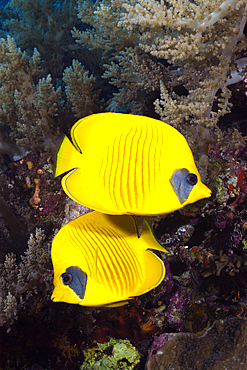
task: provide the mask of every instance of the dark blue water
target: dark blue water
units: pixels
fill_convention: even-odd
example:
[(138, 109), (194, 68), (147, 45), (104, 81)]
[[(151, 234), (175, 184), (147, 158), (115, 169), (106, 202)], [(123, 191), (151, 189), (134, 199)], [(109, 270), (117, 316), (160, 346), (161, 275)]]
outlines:
[(5, 6), (8, 2), (8, 0), (0, 0), (0, 7), (3, 6)]

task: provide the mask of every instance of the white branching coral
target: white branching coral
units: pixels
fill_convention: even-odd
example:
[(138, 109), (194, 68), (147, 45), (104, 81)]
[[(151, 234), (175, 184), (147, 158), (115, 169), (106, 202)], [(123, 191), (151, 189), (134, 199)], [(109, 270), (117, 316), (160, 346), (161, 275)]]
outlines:
[[(229, 112), (231, 107), (229, 103), (231, 93), (227, 86), (229, 82), (229, 77), (235, 73), (244, 75), (246, 68), (238, 68), (237, 57), (238, 51), (246, 49), (246, 39), (243, 33), (247, 18), (247, 0), (200, 0), (196, 1), (184, 0), (104, 0), (94, 4), (89, 11), (84, 1), (78, 1), (80, 19), (91, 26), (88, 30), (82, 33), (73, 31), (78, 43), (91, 48), (97, 47), (111, 51), (112, 61), (104, 64), (106, 71), (102, 77), (110, 79), (110, 83), (118, 87), (119, 91), (114, 98), (117, 103), (120, 99), (125, 103), (140, 99), (142, 89), (147, 94), (152, 89), (161, 91), (160, 99), (155, 100), (155, 110), (161, 119), (178, 128), (187, 138), (193, 146), (194, 150), (198, 151), (202, 131), (204, 137), (210, 138), (209, 130), (213, 130), (217, 142), (221, 137), (221, 133), (217, 126), (219, 117)], [(207, 154), (207, 149), (205, 145), (199, 155)], [(154, 77), (156, 71), (158, 70), (159, 84)], [(239, 134), (238, 138), (243, 146), (245, 141)], [(183, 87), (178, 90), (173, 88), (177, 86)], [(108, 29), (108, 40), (105, 35)], [(127, 37), (130, 44), (126, 43)], [(164, 65), (162, 70), (159, 65)], [(146, 62), (152, 59), (152, 63)]]
[(190, 58), (200, 58), (201, 54), (210, 56), (217, 55), (220, 50), (225, 49), (229, 42), (228, 37), (232, 38), (236, 34), (240, 31), (238, 25), (244, 14), (246, 1), (242, 0), (229, 0), (225, 1), (219, 0), (208, 1), (200, 0), (196, 2), (186, 1), (177, 1), (171, 0), (159, 2), (155, 0), (136, 0), (122, 3), (122, 5), (126, 12), (122, 12), (118, 26), (126, 28), (130, 30), (134, 28), (140, 32), (140, 46), (146, 51), (161, 58), (165, 58), (172, 63)]
[(125, 48), (120, 55), (116, 55), (116, 61), (113, 61), (109, 64), (105, 64), (104, 66), (106, 70), (102, 77), (110, 80), (110, 84), (117, 86), (120, 92), (114, 94), (115, 96), (115, 100), (122, 104), (137, 100), (138, 96), (138, 93), (144, 89), (147, 93), (151, 91), (158, 90), (160, 85), (160, 81), (164, 80), (168, 81), (169, 70), (160, 63), (157, 63), (156, 59), (142, 51), (138, 46), (134, 48)]
[(90, 24), (91, 28), (83, 32), (74, 27), (72, 31), (73, 36), (79, 44), (92, 50), (102, 50), (105, 55), (112, 51), (114, 52), (122, 50), (126, 47), (135, 45), (135, 40), (137, 40), (135, 33), (130, 30), (128, 32), (124, 29), (118, 27), (118, 23), (120, 20), (120, 16), (122, 9), (122, 5), (121, 1), (116, 1), (106, 0), (102, 1), (82, 0), (78, 0), (78, 16), (83, 23)]
[(49, 299), (52, 288), (52, 268), (50, 254), (50, 247), (45, 242), (45, 233), (40, 229), (36, 229), (35, 236), (32, 233), (28, 241), (28, 247), (25, 253), (21, 258), (21, 262), (17, 265), (16, 257), (13, 253), (6, 255), (4, 263), (0, 267), (0, 326), (9, 325), (17, 318), (18, 313), (27, 303), (30, 296), (35, 296), (39, 293), (42, 297), (42, 299)]

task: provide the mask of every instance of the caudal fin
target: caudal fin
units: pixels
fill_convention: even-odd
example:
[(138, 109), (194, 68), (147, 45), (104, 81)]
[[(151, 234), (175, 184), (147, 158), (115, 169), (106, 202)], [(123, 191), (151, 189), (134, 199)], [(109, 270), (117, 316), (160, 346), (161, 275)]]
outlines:
[(77, 150), (68, 138), (67, 136), (63, 136), (59, 142), (54, 157), (54, 170), (53, 168), (54, 177), (56, 177), (66, 172), (79, 167), (80, 157), (81, 153)]

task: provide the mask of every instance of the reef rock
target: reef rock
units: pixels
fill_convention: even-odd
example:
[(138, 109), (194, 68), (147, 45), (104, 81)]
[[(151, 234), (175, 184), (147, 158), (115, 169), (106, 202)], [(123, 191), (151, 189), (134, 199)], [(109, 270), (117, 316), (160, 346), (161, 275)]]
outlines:
[(149, 359), (146, 365), (147, 370), (233, 370), (239, 369), (243, 370), (247, 370), (247, 319), (233, 318), (223, 321), (219, 320), (215, 321), (213, 325), (202, 334), (178, 333), (170, 339), (161, 347), (157, 350), (156, 354)]

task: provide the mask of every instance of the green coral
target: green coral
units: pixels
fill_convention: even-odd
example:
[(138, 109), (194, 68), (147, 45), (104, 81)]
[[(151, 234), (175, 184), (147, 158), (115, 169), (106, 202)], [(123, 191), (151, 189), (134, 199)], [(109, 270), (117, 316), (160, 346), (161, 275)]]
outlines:
[[(132, 346), (129, 340), (118, 340), (111, 338), (110, 341), (102, 344), (98, 343), (96, 347), (83, 351), (85, 357), (85, 361), (81, 367), (81, 370), (93, 370), (128, 369), (132, 370), (139, 361), (140, 356), (136, 348)], [(109, 350), (111, 352), (109, 355)]]

